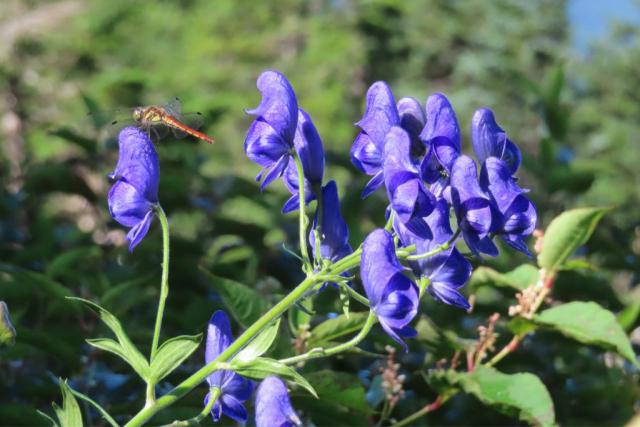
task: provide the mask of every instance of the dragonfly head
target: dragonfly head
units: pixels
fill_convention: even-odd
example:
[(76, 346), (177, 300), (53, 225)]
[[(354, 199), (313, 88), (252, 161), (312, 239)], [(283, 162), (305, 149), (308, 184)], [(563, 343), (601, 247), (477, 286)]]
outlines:
[(143, 119), (144, 113), (144, 108), (142, 107), (135, 107), (133, 111), (133, 117), (135, 121), (139, 122)]

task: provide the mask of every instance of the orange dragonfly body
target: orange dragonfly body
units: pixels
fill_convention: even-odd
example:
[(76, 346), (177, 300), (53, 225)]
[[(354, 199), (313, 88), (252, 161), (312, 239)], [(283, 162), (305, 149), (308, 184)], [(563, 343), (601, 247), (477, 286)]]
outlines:
[[(180, 138), (189, 135), (212, 144), (215, 140), (204, 133), (197, 130), (203, 121), (203, 117), (201, 113), (193, 113), (181, 114), (181, 102), (177, 97), (166, 104), (162, 105), (141, 106), (129, 109), (117, 110), (107, 114), (107, 116), (114, 114), (121, 117), (121, 119), (111, 121), (111, 126), (119, 126), (125, 123), (130, 122), (141, 129), (145, 130), (154, 141), (158, 141), (164, 137), (170, 129), (176, 138)], [(91, 112), (87, 114), (97, 120), (105, 116), (105, 112)]]
[(145, 107), (136, 107), (133, 111), (133, 117), (137, 125), (141, 128), (150, 132), (154, 131), (159, 126), (166, 126), (175, 131), (182, 132), (212, 144), (214, 139), (186, 124), (177, 117), (177, 114), (172, 112), (169, 108), (161, 106), (149, 106)]

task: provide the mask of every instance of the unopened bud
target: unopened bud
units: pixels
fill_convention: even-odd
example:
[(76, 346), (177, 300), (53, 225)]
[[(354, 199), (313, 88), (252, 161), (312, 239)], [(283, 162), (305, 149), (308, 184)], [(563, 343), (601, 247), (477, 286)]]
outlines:
[(10, 346), (14, 344), (16, 335), (16, 331), (12, 324), (10, 320), (9, 311), (7, 304), (4, 301), (0, 301), (0, 346)]

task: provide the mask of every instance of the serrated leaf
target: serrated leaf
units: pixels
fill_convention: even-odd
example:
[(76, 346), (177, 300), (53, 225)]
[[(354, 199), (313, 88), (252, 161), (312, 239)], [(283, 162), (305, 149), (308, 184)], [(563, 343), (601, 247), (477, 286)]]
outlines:
[(238, 360), (244, 362), (248, 362), (262, 355), (268, 351), (278, 334), (280, 323), (280, 318), (279, 318), (268, 326), (254, 339), (235, 356), (233, 360)]
[(534, 425), (547, 426), (555, 426), (555, 416), (553, 402), (546, 388), (537, 376), (529, 373), (505, 374), (493, 368), (479, 365), (471, 373), (454, 371), (436, 371), (429, 380), (430, 383), (457, 387), (466, 393), (473, 395), (486, 405), (490, 406), (502, 413), (517, 417)]
[(538, 263), (540, 267), (544, 268), (548, 271), (555, 271), (561, 268), (569, 256), (571, 256), (577, 248), (587, 242), (594, 230), (597, 224), (609, 208), (581, 208), (567, 211), (564, 212), (551, 221), (545, 233), (541, 251), (538, 257)]
[(254, 290), (248, 287), (243, 284), (230, 279), (224, 278), (211, 274), (203, 268), (200, 268), (208, 280), (209, 284), (219, 293), (224, 303), (228, 310), (241, 325), (246, 328), (249, 326), (263, 314), (267, 311), (269, 307), (263, 297)]
[(202, 339), (202, 334), (191, 336), (185, 335), (174, 337), (165, 341), (158, 349), (151, 363), (149, 376), (153, 383), (157, 383), (172, 372), (174, 370), (197, 349)]
[(311, 335), (308, 341), (308, 348), (320, 347), (343, 336), (357, 332), (362, 328), (368, 316), (367, 312), (351, 312), (349, 317), (343, 314), (331, 319), (329, 319), (319, 324), (311, 330)]
[(69, 387), (70, 391), (77, 397), (85, 401), (94, 407), (108, 423), (114, 427), (118, 427), (117, 423), (108, 413), (103, 407), (89, 397)]
[(279, 376), (295, 383), (301, 386), (311, 393), (314, 397), (318, 397), (317, 393), (307, 380), (292, 368), (273, 359), (259, 357), (249, 362), (244, 362), (234, 359), (230, 365), (230, 369), (241, 375), (249, 378), (261, 380), (271, 375)]
[(576, 301), (545, 310), (533, 318), (534, 322), (540, 325), (549, 327), (561, 333), (582, 343), (594, 345), (616, 352), (637, 366), (639, 366), (629, 340), (623, 329), (617, 321), (615, 315), (594, 302), (582, 302)]
[(63, 401), (61, 407), (54, 403), (52, 405), (57, 416), (60, 427), (81, 427), (83, 424), (80, 408), (76, 399), (66, 381), (60, 380), (60, 385)]
[(524, 264), (511, 271), (506, 273), (501, 273), (491, 268), (483, 266), (479, 267), (474, 271), (470, 281), (470, 286), (476, 287), (483, 286), (488, 286), (509, 287), (518, 290), (523, 290), (537, 281), (539, 276), (539, 272), (537, 268), (530, 264)]
[(81, 298), (73, 297), (68, 297), (68, 299), (82, 302), (98, 313), (101, 319), (111, 330), (116, 336), (118, 342), (105, 338), (87, 340), (87, 343), (118, 355), (126, 361), (138, 374), (142, 379), (147, 380), (149, 372), (149, 364), (146, 359), (135, 346), (131, 341), (119, 322), (115, 316), (108, 311), (93, 302)]

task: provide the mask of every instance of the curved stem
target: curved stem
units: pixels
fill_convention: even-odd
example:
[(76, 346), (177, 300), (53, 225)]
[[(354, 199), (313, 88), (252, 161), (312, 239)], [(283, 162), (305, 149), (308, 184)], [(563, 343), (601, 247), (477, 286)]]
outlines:
[(312, 269), (307, 247), (307, 239), (306, 232), (308, 219), (305, 213), (305, 200), (304, 171), (300, 157), (297, 152), (293, 155), (296, 166), (298, 177), (299, 217), (299, 235), (300, 249), (303, 260), (303, 271), (308, 274)]
[(345, 351), (350, 349), (358, 344), (366, 337), (376, 321), (375, 313), (371, 310), (359, 333), (350, 340), (346, 342), (327, 349), (320, 348), (320, 347), (312, 349), (304, 354), (279, 360), (280, 362), (289, 365), (317, 358), (328, 357)]
[[(166, 215), (161, 206), (158, 204), (153, 208), (160, 222), (162, 231), (163, 248), (162, 267), (161, 285), (155, 324), (151, 348), (150, 361), (153, 361), (157, 351), (159, 340), (166, 299), (169, 291), (168, 277), (169, 271), (169, 260), (170, 256), (169, 247), (169, 225)], [(146, 398), (146, 406), (151, 405), (155, 399), (155, 383), (147, 381)]]
[(439, 253), (447, 250), (452, 247), (452, 246), (462, 230), (459, 229), (458, 228), (451, 238), (446, 242), (430, 251), (423, 253), (415, 255), (409, 255), (404, 258), (410, 261), (423, 259), (431, 257)]
[(409, 424), (427, 414), (441, 407), (449, 398), (439, 395), (434, 402), (427, 405), (418, 411), (407, 417), (392, 425), (392, 427), (401, 427)]

